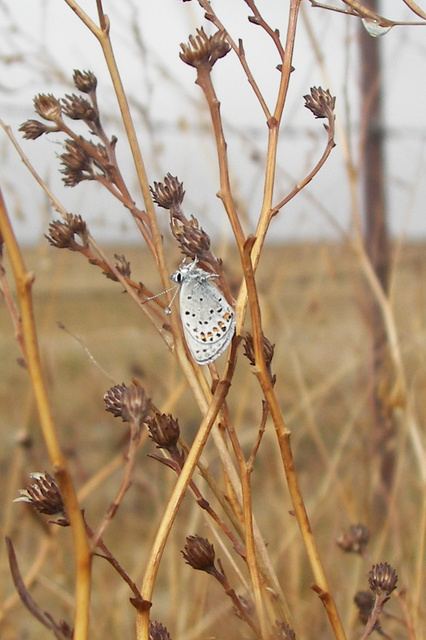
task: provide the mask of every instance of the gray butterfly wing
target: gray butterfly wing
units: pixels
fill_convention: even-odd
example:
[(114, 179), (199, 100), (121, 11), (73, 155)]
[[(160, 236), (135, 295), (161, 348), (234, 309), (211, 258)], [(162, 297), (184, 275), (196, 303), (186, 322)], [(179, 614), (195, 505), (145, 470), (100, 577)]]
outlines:
[(182, 282), (180, 294), (180, 311), (183, 329), (188, 346), (195, 361), (201, 365), (209, 364), (218, 358), (227, 348), (233, 337), (235, 329), (235, 312), (219, 290), (206, 279), (202, 281), (198, 279), (189, 279)]

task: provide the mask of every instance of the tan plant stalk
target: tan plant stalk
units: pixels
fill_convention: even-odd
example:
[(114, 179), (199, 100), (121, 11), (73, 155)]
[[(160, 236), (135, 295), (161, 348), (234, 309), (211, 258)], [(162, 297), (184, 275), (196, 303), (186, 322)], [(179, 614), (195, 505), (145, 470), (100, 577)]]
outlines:
[[(220, 189), (218, 196), (222, 201), (235, 236), (237, 246), (241, 252), (245, 244), (245, 239), (232, 195), (230, 184), (226, 144), (220, 113), (220, 103), (216, 96), (211, 77), (211, 69), (206, 66), (202, 65), (197, 69), (197, 83), (203, 91), (210, 109), (212, 123), (216, 141), (220, 176)], [(253, 528), (252, 498), (249, 474), (236, 438), (232, 438), (231, 434), (240, 472), (243, 502), (244, 525), (245, 533), (246, 560), (251, 579), (256, 608), (262, 634), (262, 637), (267, 637), (269, 633), (266, 617), (263, 594), (256, 556), (255, 542)]]
[(417, 15), (425, 20), (426, 20), (426, 12), (422, 9), (412, 0), (403, 0), (404, 3)]
[(60, 487), (73, 535), (75, 566), (75, 597), (74, 636), (75, 640), (84, 640), (88, 637), (91, 581), (91, 556), (83, 520), (79, 504), (65, 458), (62, 452), (53, 419), (42, 370), (36, 331), (31, 292), (34, 276), (26, 271), (20, 250), (13, 232), (1, 191), (0, 192), (0, 231), (8, 251), (15, 279), (20, 313), (25, 362), (32, 384), (42, 432), (51, 464)]
[(286, 426), (275, 394), (265, 359), (262, 344), (261, 318), (253, 270), (251, 266), (250, 253), (250, 245), (248, 244), (246, 254), (245, 271), (252, 276), (246, 277), (253, 329), (254, 346), (256, 362), (255, 371), (261, 386), (273, 420), (287, 481), (288, 488), (299, 527), (316, 583), (313, 588), (318, 594), (325, 608), (336, 639), (341, 640), (347, 640), (341, 620), (326, 577), (309, 520), (300, 488), (294, 462), (290, 439), (290, 432)]
[[(141, 590), (142, 598), (147, 601), (151, 600), (159, 565), (170, 530), (193, 474), (212, 427), (222, 404), (229, 390), (234, 366), (230, 357), (224, 373), (217, 386), (211, 402), (198, 430), (181, 473), (177, 481), (164, 513), (153, 544), (151, 548)], [(137, 612), (137, 640), (149, 640), (149, 611)]]
[[(307, 515), (294, 466), (289, 438), (290, 434), (285, 425), (272, 387), (270, 378), (263, 355), (261, 322), (254, 273), (272, 216), (284, 204), (314, 177), (326, 160), (334, 145), (334, 130), (329, 130), (327, 148), (318, 164), (301, 185), (295, 188), (288, 198), (283, 201), (276, 209), (271, 208), (276, 168), (276, 159), (279, 129), (288, 88), (300, 0), (291, 1), (286, 45), (282, 68), (282, 77), (274, 115), (269, 122), (269, 138), (265, 178), (264, 199), (256, 236), (247, 246), (242, 246), (236, 237), (240, 253), (244, 256), (243, 263), (247, 297), (250, 304), (256, 358), (259, 380), (274, 421), (290, 493), (299, 525), (305, 544), (312, 569), (319, 588), (319, 592), (329, 617), (332, 627), (337, 639), (344, 640), (346, 636), (328, 585)], [(222, 144), (219, 112), (213, 111), (217, 104), (211, 97), (209, 84), (198, 76), (198, 82), (202, 88), (207, 87), (205, 93), (212, 111), (216, 117), (212, 118), (219, 152), (218, 154), (222, 180), (220, 196), (229, 215), (234, 213), (225, 203), (232, 202), (225, 196), (228, 192), (226, 150)], [(243, 290), (238, 298), (240, 303)]]
[[(221, 188), (219, 195), (228, 214), (242, 259), (247, 297), (243, 288), (240, 294), (236, 309), (242, 311), (247, 303), (247, 298), (250, 305), (253, 326), (255, 350), (259, 379), (275, 425), (290, 493), (313, 572), (316, 578), (321, 599), (325, 605), (331, 624), (337, 638), (344, 639), (345, 635), (334, 601), (330, 592), (309, 523), (295, 472), (289, 440), (289, 433), (284, 424), (272, 387), (262, 350), (262, 336), (260, 314), (254, 277), (254, 273), (271, 219), (281, 207), (313, 178), (325, 161), (334, 146), (334, 128), (330, 126), (327, 147), (318, 164), (305, 180), (292, 191), (288, 198), (283, 200), (276, 208), (272, 208), (272, 201), (276, 167), (276, 158), (278, 143), (278, 134), (289, 83), (292, 56), (300, 1), (294, 0), (291, 4), (285, 52), (281, 49), (283, 58), (281, 82), (274, 114), (268, 121), (269, 137), (265, 176), (264, 199), (258, 227), (258, 234), (248, 244), (244, 243), (230, 189), (226, 149), (220, 117), (220, 104), (216, 97), (211, 80), (210, 71), (203, 66), (197, 68), (197, 83), (202, 89), (209, 104), (218, 152)], [(246, 531), (246, 543), (248, 555), (248, 564), (251, 568), (252, 584), (262, 631), (266, 633), (266, 625), (254, 552), (254, 546), (250, 527)], [(251, 494), (247, 474), (242, 470), (241, 475), (243, 486), (244, 511), (249, 521), (251, 517), (250, 500)], [(209, 19), (219, 24), (211, 9)], [(261, 24), (261, 15), (255, 10), (256, 20)], [(238, 319), (242, 323), (243, 313), (238, 313)], [(255, 8), (252, 2), (247, 2), (251, 8)]]

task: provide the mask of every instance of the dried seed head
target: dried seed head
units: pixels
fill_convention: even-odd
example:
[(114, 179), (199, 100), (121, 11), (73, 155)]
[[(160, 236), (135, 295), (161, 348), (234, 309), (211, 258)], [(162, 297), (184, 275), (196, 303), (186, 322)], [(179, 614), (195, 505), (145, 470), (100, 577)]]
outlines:
[(122, 417), (122, 406), (123, 396), (127, 388), (127, 386), (123, 383), (114, 386), (110, 388), (104, 396), (104, 400), (106, 411), (110, 412), (116, 417), (120, 417), (124, 420)]
[(202, 28), (197, 30), (197, 36), (189, 35), (189, 44), (181, 44), (182, 52), (179, 54), (181, 59), (187, 64), (196, 68), (204, 66), (211, 69), (217, 60), (225, 56), (230, 50), (230, 45), (225, 41), (226, 34), (222, 31), (218, 31), (212, 36), (208, 37)]
[(370, 534), (367, 528), (361, 524), (358, 524), (350, 526), (347, 532), (342, 533), (336, 541), (338, 545), (343, 551), (355, 553), (362, 555), (365, 553), (367, 545), (369, 541)]
[(166, 628), (160, 623), (156, 621), (150, 621), (149, 626), (149, 640), (171, 640), (171, 637)]
[(197, 257), (201, 260), (208, 258), (211, 252), (211, 243), (210, 238), (206, 232), (200, 227), (197, 219), (192, 215), (189, 221), (183, 214), (179, 215), (171, 215), (170, 225), (173, 235), (177, 240), (183, 255), (192, 258)]
[(183, 184), (177, 178), (168, 173), (164, 179), (163, 183), (154, 182), (154, 188), (151, 187), (151, 192), (155, 203), (164, 208), (170, 210), (170, 224), (173, 235), (177, 240), (184, 255), (193, 258), (196, 256), (201, 259), (205, 258), (210, 252), (211, 243), (208, 235), (200, 227), (197, 219), (193, 216), (188, 220), (181, 208), (185, 193), (183, 189)]
[(122, 275), (126, 278), (130, 278), (131, 274), (130, 262), (126, 260), (124, 254), (120, 255), (118, 254), (114, 254), (114, 256), (116, 260), (115, 266), (118, 271)]
[(159, 206), (166, 209), (175, 209), (179, 210), (184, 198), (185, 192), (183, 189), (183, 184), (175, 176), (174, 178), (169, 172), (165, 177), (163, 183), (154, 182), (154, 188), (150, 187), (151, 192), (155, 203)]
[(53, 95), (49, 94), (40, 94), (34, 98), (34, 106), (39, 116), (46, 120), (55, 122), (57, 123), (61, 121), (61, 113), (62, 111), (60, 103)]
[(368, 579), (371, 590), (377, 595), (381, 595), (384, 593), (388, 596), (396, 587), (398, 577), (395, 570), (387, 562), (374, 565), (373, 566), (369, 573)]
[(53, 477), (46, 472), (42, 473), (33, 473), (29, 476), (34, 479), (33, 483), (29, 485), (24, 489), (19, 491), (20, 497), (14, 500), (14, 502), (26, 502), (30, 504), (40, 513), (55, 516), (54, 522), (61, 526), (68, 526), (69, 524), (66, 512), (59, 489)]
[(68, 138), (64, 145), (67, 152), (59, 156), (63, 167), (60, 172), (65, 176), (63, 179), (65, 186), (73, 187), (85, 180), (90, 180), (95, 179), (92, 163), (92, 159), (89, 153), (77, 142)]
[[(49, 228), (49, 234), (45, 236), (51, 245), (57, 248), (68, 248), (73, 251), (80, 250), (82, 246), (87, 247), (89, 244), (87, 227), (80, 215), (67, 214), (65, 222), (57, 221), (50, 223)], [(76, 234), (80, 238), (81, 244), (76, 242), (75, 238)]]
[(89, 71), (84, 71), (74, 70), (73, 78), (76, 88), (80, 91), (84, 93), (90, 93), (96, 90), (97, 84), (97, 79), (93, 73)]
[(329, 90), (323, 90), (322, 88), (312, 87), (311, 89), (311, 93), (304, 96), (305, 102), (305, 107), (309, 109), (314, 114), (315, 118), (331, 118), (335, 107), (336, 98), (332, 97)]
[(262, 338), (262, 345), (266, 364), (267, 364), (269, 370), (271, 365), (274, 354), (275, 345), (273, 344), (263, 335)]
[(205, 571), (208, 573), (215, 573), (216, 571), (214, 564), (215, 558), (215, 554), (213, 545), (208, 540), (197, 535), (193, 536), (188, 536), (186, 539), (187, 543), (184, 550), (182, 553), (186, 563), (195, 569)]
[(45, 133), (54, 130), (39, 121), (31, 119), (25, 122), (19, 127), (19, 131), (24, 132), (24, 139), (34, 140), (36, 139)]
[(75, 235), (78, 235), (85, 244), (87, 240), (88, 231), (87, 230), (87, 226), (85, 222), (80, 215), (68, 214), (67, 217), (67, 222), (70, 228)]
[(80, 169), (74, 169), (67, 167), (60, 171), (65, 177), (62, 179), (66, 187), (73, 187), (85, 180), (93, 179), (86, 174), (84, 174)]
[(248, 333), (247, 333), (243, 340), (244, 340), (244, 354), (248, 359), (251, 365), (254, 366), (255, 364), (255, 356), (254, 351), (253, 338), (252, 334)]
[(90, 123), (98, 121), (98, 115), (88, 100), (75, 94), (67, 95), (62, 101), (63, 113), (72, 120), (83, 120)]
[[(274, 353), (275, 346), (262, 334), (262, 347), (266, 364), (268, 369), (269, 374), (272, 384), (275, 384), (276, 380), (276, 376), (272, 374), (271, 366)], [(244, 354), (247, 358), (251, 365), (255, 366), (255, 356), (253, 338), (252, 334), (248, 333), (244, 338)]]
[[(65, 168), (61, 172), (66, 176), (63, 180), (66, 186), (74, 186), (84, 180), (93, 180), (99, 178), (100, 176), (105, 177), (113, 181), (111, 166), (109, 162), (108, 153), (104, 145), (91, 142), (86, 140), (80, 136), (79, 140), (67, 139), (64, 144), (67, 153), (60, 155), (61, 161)], [(95, 168), (99, 170), (97, 174)]]
[(60, 155), (61, 161), (65, 168), (62, 172), (65, 173), (65, 170), (69, 168), (74, 171), (91, 171), (91, 157), (87, 151), (77, 142), (71, 139), (67, 139), (64, 144), (66, 151), (66, 153)]
[(154, 441), (158, 448), (162, 448), (174, 452), (176, 452), (177, 445), (180, 434), (180, 430), (178, 422), (170, 414), (168, 415), (156, 412), (151, 416), (150, 416), (145, 420), (151, 439)]
[(354, 597), (354, 602), (358, 609), (358, 614), (360, 621), (364, 624), (366, 624), (369, 618), (374, 606), (375, 599), (373, 595), (368, 591), (358, 591)]
[(151, 400), (147, 397), (144, 389), (138, 384), (134, 383), (123, 391), (121, 403), (122, 407), (122, 411), (121, 416), (123, 421), (135, 424), (141, 426), (145, 420), (151, 408)]
[(70, 248), (71, 244), (73, 243), (74, 235), (70, 228), (68, 224), (60, 221), (55, 221), (49, 224), (49, 232), (45, 236), (51, 245), (57, 248)]
[[(121, 255), (117, 254), (113, 254), (116, 260), (115, 267), (124, 278), (130, 278), (131, 275), (130, 262), (126, 260), (124, 254)], [(118, 279), (112, 271), (108, 270), (104, 270), (103, 273), (109, 279), (114, 281), (118, 281)]]

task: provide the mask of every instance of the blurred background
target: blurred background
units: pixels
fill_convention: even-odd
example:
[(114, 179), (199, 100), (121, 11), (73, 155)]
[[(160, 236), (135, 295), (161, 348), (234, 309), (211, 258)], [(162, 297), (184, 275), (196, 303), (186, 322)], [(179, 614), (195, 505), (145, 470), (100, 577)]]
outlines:
[[(177, 175), (187, 188), (186, 206), (199, 216), (208, 232), (222, 237), (228, 229), (221, 206), (215, 195), (218, 187), (217, 165), (207, 109), (191, 69), (179, 59), (180, 44), (203, 23), (203, 12), (195, 1), (183, 4), (177, 0), (126, 0), (106, 5), (116, 57), (131, 105), (151, 181), (161, 180), (167, 172)], [(338, 126), (337, 146), (320, 175), (274, 220), (270, 240), (295, 242), (307, 239), (339, 239), (352, 228), (353, 197), (348, 184), (348, 162), (358, 171), (363, 155), (360, 98), (361, 67), (359, 51), (360, 19), (314, 7), (303, 1), (296, 44), (293, 74), (281, 133), (276, 190), (277, 201), (284, 197), (320, 157), (326, 138), (322, 125), (302, 106), (311, 86), (322, 86), (335, 95)], [(58, 170), (61, 135), (23, 142), (17, 128), (23, 121), (35, 117), (31, 99), (38, 93), (53, 93), (57, 98), (73, 91), (72, 69), (92, 70), (98, 78), (98, 94), (107, 133), (118, 136), (117, 150), (124, 174), (137, 191), (127, 145), (120, 123), (118, 110), (99, 45), (66, 4), (55, 0), (21, 0), (0, 3), (0, 116), (19, 138), (26, 154), (69, 211), (82, 214), (100, 241), (140, 242), (126, 211), (97, 185), (84, 183), (75, 188), (63, 188)], [(418, 239), (426, 237), (425, 196), (425, 140), (423, 71), (426, 53), (425, 26), (396, 26), (380, 39), (380, 56), (383, 63), (383, 120), (388, 218), (392, 235)], [(262, 111), (234, 55), (230, 55), (213, 71), (225, 125), (234, 191), (247, 231), (253, 230), (262, 195), (262, 176), (267, 130)], [(0, 139), (1, 179), (8, 200), (16, 216), (16, 230), (20, 239), (31, 244), (40, 240), (51, 213), (42, 192), (29, 176), (4, 134)], [(248, 22), (245, 3), (217, 0), (214, 7), (235, 40), (243, 39), (247, 60), (271, 108), (278, 86), (278, 57), (269, 38), (256, 26)], [(285, 35), (288, 10), (286, 1), (269, 0), (262, 9), (268, 22)], [(421, 22), (402, 0), (387, 0), (378, 5), (389, 20)], [(96, 20), (93, 2), (83, 0), (81, 5)]]

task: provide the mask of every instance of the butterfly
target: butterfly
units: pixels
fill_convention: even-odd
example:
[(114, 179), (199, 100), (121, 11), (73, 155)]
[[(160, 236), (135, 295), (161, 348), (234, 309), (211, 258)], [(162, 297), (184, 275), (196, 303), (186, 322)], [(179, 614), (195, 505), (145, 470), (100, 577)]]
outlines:
[(180, 316), (185, 338), (190, 351), (195, 361), (200, 365), (210, 364), (214, 361), (226, 350), (234, 335), (236, 323), (234, 310), (217, 287), (212, 284), (211, 280), (218, 277), (197, 267), (197, 258), (194, 261), (181, 267), (171, 275), (171, 280), (180, 286), (179, 298)]

